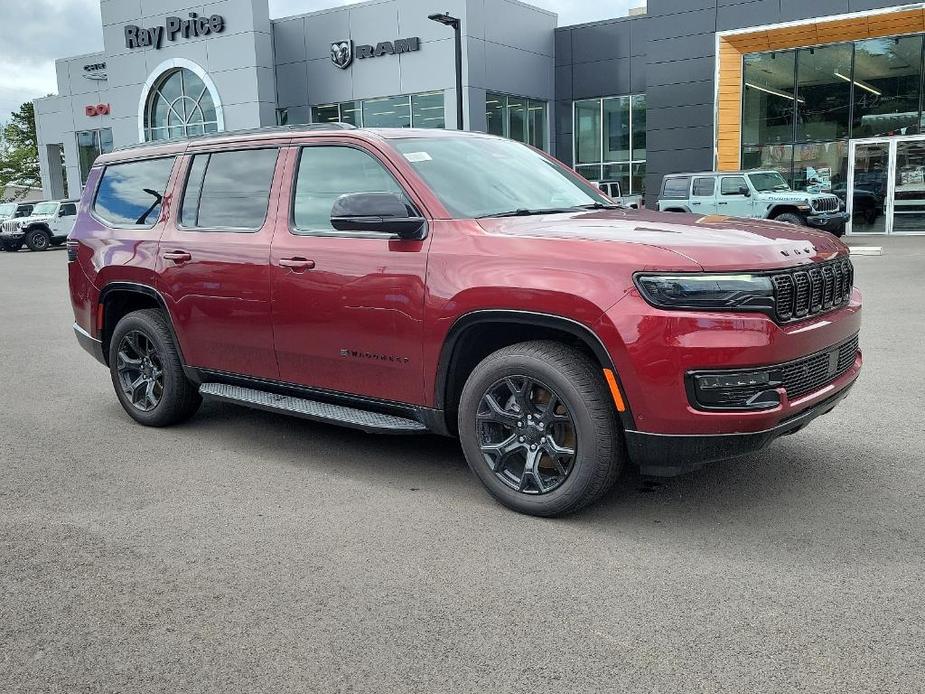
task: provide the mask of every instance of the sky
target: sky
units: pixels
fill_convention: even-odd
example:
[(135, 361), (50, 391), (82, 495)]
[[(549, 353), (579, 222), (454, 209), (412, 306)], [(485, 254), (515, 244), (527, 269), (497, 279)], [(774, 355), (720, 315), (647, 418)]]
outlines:
[[(8, 121), (10, 112), (17, 110), (22, 103), (56, 92), (55, 59), (103, 50), (99, 0), (2, 0), (3, 5), (0, 26), (0, 122)], [(531, 0), (533, 4), (558, 13), (560, 26), (623, 15), (627, 13), (629, 7), (641, 4), (641, 0)], [(360, 0), (269, 0), (270, 16), (274, 18), (358, 2)]]

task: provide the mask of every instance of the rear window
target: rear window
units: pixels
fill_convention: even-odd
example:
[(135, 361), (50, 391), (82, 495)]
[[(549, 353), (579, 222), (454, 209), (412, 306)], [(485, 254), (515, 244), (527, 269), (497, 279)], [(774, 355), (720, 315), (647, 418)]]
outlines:
[(689, 193), (691, 181), (690, 177), (676, 177), (672, 178), (666, 178), (663, 185), (662, 198), (686, 199)]
[(181, 211), (181, 225), (188, 228), (256, 231), (262, 227), (266, 218), (272, 182), (279, 149), (267, 149), (245, 150), (196, 155), (191, 165)]
[(692, 195), (702, 197), (713, 196), (715, 189), (715, 179), (711, 177), (694, 178), (692, 189)]
[(153, 227), (160, 215), (162, 203), (175, 157), (170, 157), (110, 165), (106, 167), (100, 181), (94, 205), (94, 213), (103, 220), (115, 226), (123, 226), (149, 228)]

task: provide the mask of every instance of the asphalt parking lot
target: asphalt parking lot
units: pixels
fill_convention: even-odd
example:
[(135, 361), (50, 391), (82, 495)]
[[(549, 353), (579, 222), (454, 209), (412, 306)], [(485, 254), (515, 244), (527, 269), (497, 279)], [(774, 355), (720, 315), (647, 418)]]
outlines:
[(381, 438), (225, 405), (207, 404), (193, 421), (175, 429), (150, 431), (132, 423), (115, 400), (107, 372), (79, 349), (72, 335), (63, 251), (0, 255), (0, 692), (599, 692), (925, 692), (925, 369), (925, 238), (885, 242), (886, 256), (856, 258), (858, 284), (865, 293), (865, 371), (850, 398), (831, 415), (757, 456), (711, 466), (692, 475), (653, 485), (631, 473), (602, 504), (563, 520), (544, 520), (516, 515), (493, 503), (471, 476), (455, 442), (437, 438)]

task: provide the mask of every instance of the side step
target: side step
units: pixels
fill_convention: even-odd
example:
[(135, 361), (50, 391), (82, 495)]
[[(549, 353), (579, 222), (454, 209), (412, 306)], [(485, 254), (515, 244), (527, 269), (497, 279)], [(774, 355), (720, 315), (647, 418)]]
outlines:
[(205, 383), (200, 386), (200, 394), (205, 397), (248, 407), (295, 416), (315, 421), (335, 424), (361, 430), (369, 433), (392, 434), (419, 434), (428, 432), (425, 425), (417, 421), (401, 417), (315, 401), (232, 385), (216, 383)]

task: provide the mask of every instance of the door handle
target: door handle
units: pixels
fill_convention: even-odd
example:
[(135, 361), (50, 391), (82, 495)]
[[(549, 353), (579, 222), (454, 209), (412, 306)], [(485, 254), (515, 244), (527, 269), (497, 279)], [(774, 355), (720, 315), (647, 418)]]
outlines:
[(726, 205), (729, 203), (727, 202), (718, 202), (718, 205)]
[(279, 260), (279, 266), (289, 268), (295, 271), (301, 271), (310, 270), (315, 268), (315, 261), (300, 257), (294, 257), (290, 258), (284, 258)]
[(192, 258), (191, 254), (187, 252), (177, 250), (179, 251), (170, 251), (163, 254), (163, 259), (172, 261), (176, 263), (181, 263), (190, 261)]

